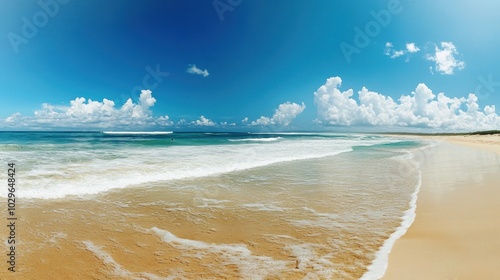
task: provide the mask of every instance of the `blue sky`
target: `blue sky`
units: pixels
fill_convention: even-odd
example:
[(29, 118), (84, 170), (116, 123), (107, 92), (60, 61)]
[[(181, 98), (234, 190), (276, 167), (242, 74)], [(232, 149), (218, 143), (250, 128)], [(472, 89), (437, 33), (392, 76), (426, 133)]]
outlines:
[[(90, 1), (63, 0), (19, 1), (0, 1), (0, 9), (5, 12), (0, 19), (0, 80), (2, 101), (0, 105), (0, 129), (96, 129), (107, 128), (189, 130), (331, 130), (348, 127), (365, 127), (398, 130), (414, 127), (420, 129), (467, 130), (500, 128), (500, 56), (497, 51), (500, 44), (500, 21), (497, 16), (500, 6), (499, 1), (413, 1), (409, 0), (357, 1), (250, 1), (246, 0)], [(369, 40), (360, 45), (357, 30), (361, 30)], [(364, 86), (369, 92), (361, 101), (359, 93)], [(357, 50), (350, 55), (344, 53), (347, 45)], [(437, 101), (439, 92), (449, 99)], [(412, 51), (406, 46), (412, 42)]]

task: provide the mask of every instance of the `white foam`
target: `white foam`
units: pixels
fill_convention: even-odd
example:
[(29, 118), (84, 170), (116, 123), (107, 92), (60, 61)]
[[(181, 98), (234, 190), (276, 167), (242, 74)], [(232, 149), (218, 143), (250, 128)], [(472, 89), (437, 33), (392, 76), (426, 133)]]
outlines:
[(172, 131), (104, 131), (101, 133), (105, 134), (122, 135), (162, 135), (171, 134), (174, 132)]
[(224, 203), (231, 202), (228, 200), (220, 200), (207, 198), (199, 197), (198, 197), (193, 199), (193, 201), (196, 207), (201, 208), (225, 208)]
[(289, 223), (293, 225), (299, 227), (313, 227), (331, 229), (336, 229), (343, 228), (346, 226), (342, 224), (331, 220), (332, 219), (324, 218), (317, 218), (319, 219), (311, 220), (288, 220)]
[[(368, 269), (365, 273), (359, 280), (366, 280), (379, 279), (383, 277), (386, 271), (388, 265), (388, 261), (389, 255), (395, 242), (406, 233), (408, 229), (414, 221), (416, 216), (416, 212), (417, 204), (416, 204), (422, 181), (421, 174), (420, 166), (418, 162), (415, 162), (415, 166), (418, 171), (418, 181), (414, 191), (411, 196), (411, 199), (409, 203), (410, 208), (404, 212), (401, 222), (400, 226), (395, 230), (376, 253), (376, 257), (373, 261), (368, 267)], [(411, 156), (409, 160), (414, 157), (414, 153), (407, 153)]]
[(272, 135), (290, 135), (295, 136), (293, 135), (302, 136), (300, 135), (307, 136), (315, 135), (324, 136), (347, 136), (347, 137), (351, 136), (355, 137), (360, 136), (365, 136), (361, 134), (346, 133), (330, 132), (260, 132), (258, 133), (249, 133), (251, 134)]
[(172, 280), (177, 278), (176, 275), (171, 275), (168, 277), (161, 277), (151, 273), (133, 273), (125, 269), (112, 258), (106, 251), (102, 250), (102, 247), (94, 245), (94, 243), (90, 241), (83, 241), (82, 243), (84, 244), (87, 250), (91, 252), (105, 264), (111, 266), (113, 269), (112, 273), (117, 276), (136, 279), (144, 279), (145, 276), (147, 279), (158, 280)]
[(255, 203), (251, 203), (249, 204), (243, 204), (242, 207), (245, 207), (250, 208), (255, 211), (259, 211), (278, 212), (282, 212), (287, 209), (290, 209), (288, 208), (284, 208), (270, 204)]
[(169, 212), (177, 211), (184, 212), (188, 211), (188, 208), (178, 207), (174, 207), (172, 208), (164, 208)]
[(47, 240), (48, 242), (53, 243), (57, 243), (57, 239), (65, 239), (67, 238), (67, 234), (62, 232), (55, 232), (51, 237), (51, 238)]
[(208, 135), (229, 135), (229, 133), (223, 132), (218, 132), (220, 133), (214, 132), (208, 132), (203, 134)]
[(93, 242), (89, 241), (83, 241), (82, 243), (85, 245), (87, 250), (91, 252), (102, 261), (105, 263), (103, 264), (109, 265), (113, 267), (113, 274), (124, 277), (129, 277), (133, 274), (132, 273), (126, 270), (120, 265), (106, 252), (102, 250), (101, 251), (102, 247), (99, 247), (93, 244)]
[[(131, 147), (123, 146), (113, 147), (105, 146), (96, 150), (84, 149), (86, 150), (64, 148), (47, 150), (39, 149), (34, 144), (31, 150), (16, 153), (0, 151), (0, 158), (16, 157), (16, 162), (23, 168), (19, 172), (23, 187), (18, 190), (18, 196), (25, 198), (40, 198), (44, 199), (59, 198), (71, 195), (84, 196), (146, 183), (210, 176), (291, 161), (317, 158), (336, 155), (351, 151), (353, 145), (367, 146), (392, 142), (389, 140), (311, 139), (306, 140), (276, 141), (268, 144), (248, 143), (237, 145), (177, 146), (163, 147)], [(7, 197), (7, 188), (0, 188), (0, 197)]]
[(287, 221), (293, 225), (303, 227), (315, 227), (331, 229), (336, 229), (343, 228), (346, 226), (338, 222), (339, 218), (339, 215), (334, 213), (322, 213), (308, 207), (302, 207), (302, 209), (311, 213), (315, 216), (314, 219), (292, 220)]
[(180, 238), (168, 231), (154, 227), (148, 231), (155, 233), (164, 241), (182, 250), (186, 253), (193, 251), (191, 256), (201, 258), (206, 253), (216, 253), (226, 260), (225, 264), (237, 265), (242, 278), (256, 280), (265, 279), (270, 275), (283, 270), (290, 262), (274, 260), (273, 258), (266, 256), (254, 256), (250, 250), (243, 244), (221, 244), (207, 243), (202, 241)]
[(281, 137), (270, 137), (268, 138), (254, 138), (236, 139), (228, 139), (228, 141), (235, 142), (270, 142), (277, 141), (283, 138)]

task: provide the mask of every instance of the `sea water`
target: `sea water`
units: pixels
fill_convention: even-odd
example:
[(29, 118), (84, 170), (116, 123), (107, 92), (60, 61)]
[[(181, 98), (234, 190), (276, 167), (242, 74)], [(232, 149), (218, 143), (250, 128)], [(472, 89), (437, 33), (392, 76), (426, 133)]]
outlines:
[[(116, 228), (117, 235), (112, 245), (91, 235), (73, 235), (69, 232), (57, 231), (55, 236), (81, 244), (81, 249), (93, 253), (99, 262), (113, 266), (108, 273), (115, 276), (145, 279), (168, 277), (183, 279), (202, 278), (207, 279), (232, 278), (255, 279), (357, 279), (374, 279), (383, 275), (390, 247), (413, 220), (416, 195), (421, 181), (418, 163), (413, 160), (412, 152), (424, 144), (401, 138), (372, 135), (324, 133), (279, 133), (271, 134), (214, 132), (208, 133), (22, 132), (0, 132), (0, 157), (4, 163), (15, 162), (18, 181), (17, 195), (23, 206), (31, 209), (63, 202), (70, 206), (52, 211), (53, 217), (68, 218), (81, 217), (93, 210), (72, 208), (83, 200), (99, 209), (99, 223)], [(157, 239), (164, 247), (165, 260), (174, 256), (178, 260), (159, 270), (151, 261), (138, 273), (124, 261), (115, 260), (121, 254), (139, 255), (145, 253), (125, 242), (118, 242), (118, 234), (127, 230), (135, 232), (138, 241), (144, 236)], [(54, 232), (49, 232), (41, 225), (52, 221), (34, 221), (31, 226), (47, 239), (54, 238)], [(24, 241), (34, 253), (40, 245), (33, 239)], [(88, 225), (93, 224), (96, 215), (86, 218)], [(105, 248), (113, 246), (121, 249), (112, 253)], [(7, 197), (7, 188), (1, 188), (0, 196)], [(157, 259), (159, 268), (163, 261)]]

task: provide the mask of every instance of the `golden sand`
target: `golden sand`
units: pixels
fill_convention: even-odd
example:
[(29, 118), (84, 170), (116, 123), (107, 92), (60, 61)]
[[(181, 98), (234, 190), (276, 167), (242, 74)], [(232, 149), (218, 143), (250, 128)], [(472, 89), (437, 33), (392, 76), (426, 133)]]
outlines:
[[(259, 196), (274, 195), (270, 200), (280, 201), (282, 207), (291, 209), (304, 201), (318, 212), (327, 213), (336, 209), (335, 194), (327, 188), (313, 191), (296, 192), (293, 197), (283, 195), (277, 182), (270, 182), (278, 187), (272, 192), (260, 193), (253, 190), (246, 194), (227, 192), (223, 189), (210, 188), (201, 194), (188, 190), (164, 192), (156, 188), (133, 188), (114, 191), (88, 199), (36, 200), (19, 204), (18, 253), (18, 271), (14, 276), (4, 271), (0, 272), (0, 279), (158, 279), (162, 277), (188, 275), (186, 278), (209, 279), (241, 279), (242, 275), (269, 275), (264, 279), (303, 279), (311, 272), (321, 279), (321, 271), (334, 270), (340, 279), (357, 279), (364, 273), (373, 256), (365, 252), (375, 252), (398, 224), (382, 220), (378, 222), (388, 229), (387, 233), (365, 238), (359, 230), (293, 226), (288, 219), (311, 220), (311, 214), (300, 207), (283, 215), (278, 211), (253, 211), (232, 206), (230, 201), (236, 201), (243, 196), (260, 200)], [(417, 205), (417, 218), (404, 237), (397, 241), (391, 253), (386, 279), (496, 279), (499, 274), (500, 252), (499, 202), (500, 194), (498, 186), (500, 172), (493, 172), (481, 167), (492, 160), (489, 149), (498, 151), (498, 146), (491, 146), (499, 138), (478, 136), (453, 138), (453, 141), (467, 142), (470, 138), (483, 152), (458, 152), (454, 147), (438, 146), (423, 167), (423, 181)], [(160, 234), (162, 229), (170, 231), (180, 242), (165, 242)], [(467, 169), (447, 166), (458, 157), (460, 161), (468, 163)], [(297, 249), (313, 256), (300, 257), (291, 249)], [(195, 241), (194, 246), (181, 247), (179, 243)], [(334, 244), (333, 239), (342, 240), (343, 244)], [(202, 246), (212, 246), (212, 250), (204, 250)], [(373, 240), (368, 245), (364, 240)], [(2, 254), (7, 253), (2, 245)], [(366, 223), (367, 228), (374, 226)]]
[[(308, 273), (321, 271), (321, 259), (344, 264), (344, 270), (351, 274), (361, 276), (364, 270), (356, 270), (354, 264), (358, 262), (370, 263), (368, 258), (341, 251), (332, 256), (331, 247), (316, 245), (314, 249), (317, 260), (303, 262), (291, 252), (283, 249), (286, 243), (295, 244), (326, 244), (332, 231), (325, 229), (301, 229), (290, 225), (270, 213), (237, 211), (233, 212), (214, 209), (181, 211), (165, 209), (176, 207), (163, 205), (140, 206), (123, 211), (120, 206), (94, 201), (65, 200), (58, 202), (37, 202), (35, 207), (24, 207), (18, 215), (23, 217), (19, 224), (18, 238), (22, 243), (18, 245), (18, 270), (13, 279), (57, 279), (86, 279), (152, 279), (171, 276), (177, 271), (188, 278), (207, 279), (239, 279), (252, 273), (251, 266), (245, 272), (245, 266), (253, 263), (256, 275), (263, 274), (258, 270), (276, 268), (276, 272), (268, 271), (266, 279), (303, 279)], [(152, 231), (153, 227), (166, 228), (179, 238), (200, 241), (214, 248), (211, 253), (204, 249), (188, 248), (182, 249), (164, 241)], [(121, 201), (152, 202), (147, 197), (140, 198), (131, 191), (120, 191)], [(344, 245), (354, 250), (358, 247), (355, 239)], [(242, 245), (249, 249), (251, 253), (237, 252)], [(111, 201), (117, 197), (115, 192), (113, 199), (110, 194), (100, 199)], [(234, 248), (227, 251), (216, 249), (226, 245)], [(381, 235), (374, 248), (385, 240)], [(338, 235), (349, 235), (349, 232), (339, 232)], [(13, 274), (3, 274), (2, 279)], [(325, 265), (324, 270), (333, 269)], [(239, 266), (238, 261), (246, 264)], [(356, 279), (350, 275), (347, 279)]]
[[(439, 148), (432, 160), (423, 166), (423, 181), (417, 202), (416, 219), (404, 236), (396, 242), (389, 256), (389, 265), (384, 279), (499, 279), (500, 273), (500, 159), (490, 152), (500, 153), (500, 135), (489, 136), (468, 136), (426, 137), (430, 139), (437, 139), (463, 146), (456, 146)], [(468, 152), (458, 152), (466, 148)]]
[[(331, 217), (344, 207), (351, 212), (353, 204), (363, 204), (364, 196), (349, 195), (350, 202), (342, 206), (338, 195), (339, 189), (332, 189), (330, 183), (315, 187), (291, 186), (281, 187), (277, 178), (266, 188), (230, 189), (211, 187), (200, 190), (193, 188), (176, 190), (154, 187), (138, 187), (112, 191), (85, 199), (69, 198), (54, 200), (32, 200), (19, 203), (17, 272), (13, 275), (5, 271), (0, 272), (0, 279), (161, 279), (171, 276), (175, 279), (286, 279), (328, 279), (333, 274), (343, 279), (357, 279), (364, 273), (375, 253), (393, 229), (398, 226), (398, 221), (385, 216), (378, 219), (356, 224), (352, 227), (336, 226)], [(259, 205), (244, 207), (240, 205), (257, 201), (274, 202), (287, 211), (276, 209), (260, 212)], [(213, 185), (220, 184), (233, 175), (214, 177), (205, 180), (218, 180)], [(172, 242), (161, 239), (166, 232), (161, 230), (168, 230), (176, 240)], [(318, 226), (302, 226), (299, 221), (317, 222)], [(367, 229), (378, 228), (388, 231), (375, 234)], [(359, 183), (369, 184), (370, 178), (359, 177)], [(194, 180), (183, 183), (190, 186), (201, 181)], [(339, 179), (337, 175), (331, 173), (330, 177)], [(323, 180), (332, 180), (326, 174)], [(253, 171), (244, 176), (254, 176)], [(380, 204), (388, 204), (381, 199)]]

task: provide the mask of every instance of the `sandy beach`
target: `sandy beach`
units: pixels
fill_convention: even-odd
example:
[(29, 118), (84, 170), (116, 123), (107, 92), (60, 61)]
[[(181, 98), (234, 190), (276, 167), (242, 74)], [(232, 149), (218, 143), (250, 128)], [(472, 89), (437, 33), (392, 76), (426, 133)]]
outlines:
[[(500, 225), (498, 221), (500, 190), (497, 186), (500, 178), (499, 140), (499, 136), (460, 136), (456, 137), (424, 137), (436, 145), (428, 148), (407, 143), (397, 150), (392, 146), (359, 147), (352, 152), (329, 157), (287, 162), (213, 176), (150, 183), (81, 197), (77, 196), (49, 199), (23, 199), (19, 203), (17, 274), (0, 273), (0, 279), (54, 279), (54, 274), (63, 279), (356, 279), (364, 275), (381, 247), (400, 224), (401, 214), (406, 211), (416, 186), (420, 185), (415, 220), (404, 236), (396, 241), (389, 256), (389, 264), (385, 279), (498, 279), (500, 258)], [(363, 176), (352, 176), (361, 169)], [(7, 255), (5, 245), (0, 252)], [(29, 180), (25, 173), (20, 179)]]
[[(19, 201), (16, 274), (0, 271), (0, 279), (54, 279), (54, 274), (59, 279), (337, 279), (358, 279), (363, 275), (385, 241), (399, 225), (401, 215), (406, 209), (419, 178), (415, 169), (401, 177), (398, 168), (408, 160), (406, 149), (383, 144), (373, 148), (364, 146), (353, 151), (329, 157), (285, 162), (212, 176), (155, 182), (84, 196), (72, 196), (50, 199), (23, 199)], [(353, 176), (353, 171), (362, 170), (363, 176)], [(27, 181), (30, 177), (24, 174), (18, 177)], [(7, 254), (5, 245), (0, 253)], [(335, 138), (332, 143), (341, 142)]]
[(500, 180), (500, 135), (488, 135), (486, 136), (469, 136), (423, 137), (432, 140), (445, 141), (436, 147), (431, 154), (425, 155), (422, 164), (422, 186), (418, 197), (415, 221), (404, 236), (397, 240), (389, 256), (389, 264), (384, 279), (498, 279), (500, 272), (500, 217), (500, 188), (498, 184)]

